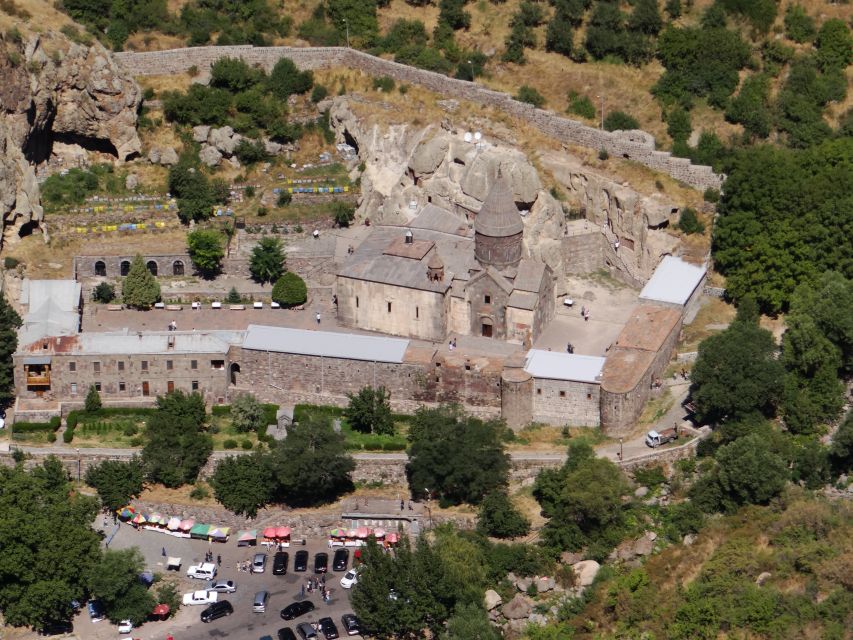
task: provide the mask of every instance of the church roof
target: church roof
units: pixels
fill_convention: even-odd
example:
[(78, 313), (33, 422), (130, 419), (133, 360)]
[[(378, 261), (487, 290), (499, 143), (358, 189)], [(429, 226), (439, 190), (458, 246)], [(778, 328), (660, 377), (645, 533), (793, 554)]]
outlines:
[(475, 219), (474, 226), (476, 233), (491, 237), (506, 237), (515, 235), (523, 232), (523, 223), (520, 215), (515, 205), (512, 193), (504, 180), (498, 177), (491, 189)]
[(538, 293), (541, 289), (546, 266), (544, 262), (535, 259), (525, 258), (519, 264), (514, 282), (514, 288), (521, 291)]
[(433, 269), (441, 269), (444, 267), (444, 263), (439, 255), (437, 249), (431, 253), (427, 264), (428, 268)]

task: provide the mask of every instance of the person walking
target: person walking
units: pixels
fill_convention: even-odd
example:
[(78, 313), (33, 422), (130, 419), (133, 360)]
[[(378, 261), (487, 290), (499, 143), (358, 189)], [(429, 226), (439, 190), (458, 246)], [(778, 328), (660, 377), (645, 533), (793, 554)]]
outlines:
[(217, 555), (217, 565), (221, 567), (222, 561), (221, 555)]
[(316, 318), (316, 322), (318, 326), (321, 324), (321, 313), (319, 312), (317, 312), (315, 318)]
[(167, 555), (165, 548), (166, 547), (163, 547), (161, 553), (162, 556), (164, 557), (168, 556)]

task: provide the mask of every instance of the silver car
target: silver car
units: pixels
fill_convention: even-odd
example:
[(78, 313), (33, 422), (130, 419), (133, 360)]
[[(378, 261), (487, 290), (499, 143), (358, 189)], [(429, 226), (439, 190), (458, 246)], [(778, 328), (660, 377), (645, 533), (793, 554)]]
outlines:
[(219, 593), (235, 593), (237, 586), (235, 582), (231, 580), (220, 580), (218, 581), (211, 581), (206, 588), (207, 591), (215, 591)]
[(252, 573), (264, 573), (267, 560), (267, 556), (262, 553), (257, 553), (254, 557), (252, 564)]

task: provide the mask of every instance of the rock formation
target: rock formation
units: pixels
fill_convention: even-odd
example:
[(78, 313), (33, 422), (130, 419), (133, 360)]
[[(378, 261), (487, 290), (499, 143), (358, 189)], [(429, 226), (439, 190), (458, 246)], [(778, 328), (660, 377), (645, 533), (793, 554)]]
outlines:
[(365, 163), (361, 176), (362, 196), (356, 216), (382, 224), (405, 225), (428, 202), (455, 213), (471, 224), (499, 173), (508, 183), (525, 222), (524, 243), (526, 255), (542, 259), (558, 274), (565, 273), (563, 240), (567, 233), (566, 211), (570, 208), (584, 211), (589, 227), (598, 236), (593, 240), (602, 246), (602, 268), (607, 264), (636, 284), (647, 280), (662, 256), (673, 252), (679, 240), (663, 230), (677, 220), (679, 208), (658, 196), (646, 197), (628, 187), (596, 174), (567, 153), (545, 152), (538, 157), (545, 170), (568, 191), (570, 202), (565, 205), (552, 196), (530, 159), (520, 150), (492, 140), (452, 131), (448, 124), (419, 127), (406, 124), (384, 124), (373, 118), (360, 118), (348, 97), (338, 97), (331, 101), (330, 120), (338, 141), (357, 147), (358, 161)]
[(49, 159), (54, 143), (69, 143), (112, 154), (122, 161), (140, 152), (141, 144), (136, 131), (137, 115), (142, 93), (135, 81), (116, 65), (110, 54), (98, 42), (88, 47), (73, 43), (57, 33), (28, 35), (22, 44), (4, 42), (0, 56), (0, 192), (0, 227), (4, 241), (41, 226), (43, 215), (34, 165)]

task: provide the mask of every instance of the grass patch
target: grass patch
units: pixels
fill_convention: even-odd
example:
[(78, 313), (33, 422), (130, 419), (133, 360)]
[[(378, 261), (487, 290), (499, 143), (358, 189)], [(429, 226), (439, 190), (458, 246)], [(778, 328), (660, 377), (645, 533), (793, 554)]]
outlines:
[(592, 447), (610, 441), (608, 437), (604, 435), (600, 428), (584, 427), (560, 427), (539, 423), (532, 423), (515, 434), (515, 438), (508, 445), (508, 450), (544, 450), (565, 449), (571, 442), (580, 440), (587, 441)]
[(345, 436), (348, 449), (354, 451), (404, 451), (408, 445), (407, 436), (410, 416), (403, 414), (394, 414), (395, 433), (392, 435), (366, 434), (354, 431), (343, 416), (344, 408), (325, 405), (315, 405), (299, 404), (294, 407), (294, 421), (299, 422), (316, 418), (328, 418), (332, 420), (340, 420), (341, 433)]

